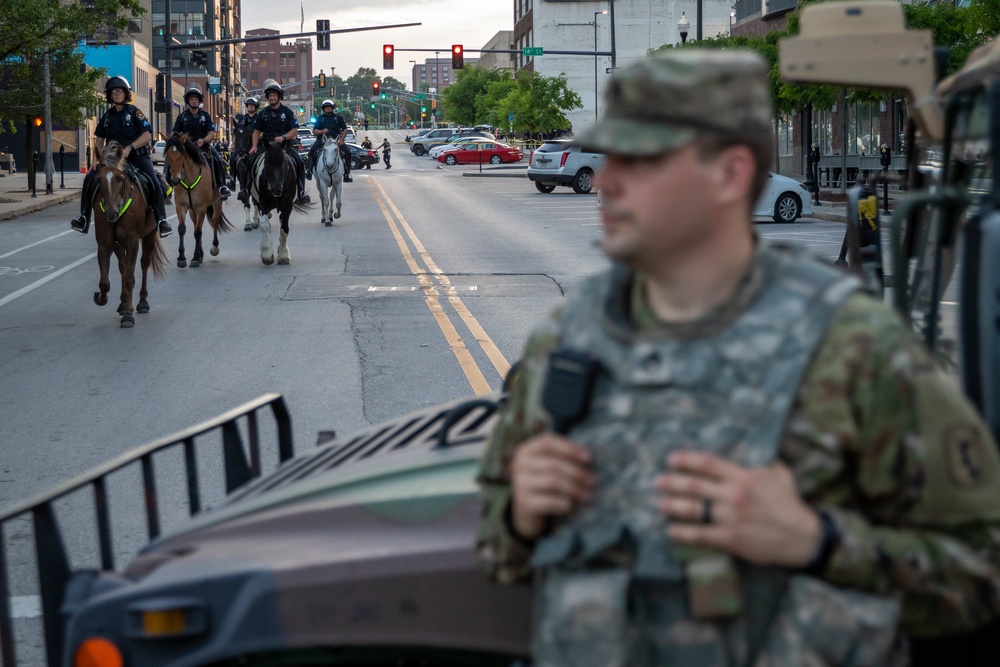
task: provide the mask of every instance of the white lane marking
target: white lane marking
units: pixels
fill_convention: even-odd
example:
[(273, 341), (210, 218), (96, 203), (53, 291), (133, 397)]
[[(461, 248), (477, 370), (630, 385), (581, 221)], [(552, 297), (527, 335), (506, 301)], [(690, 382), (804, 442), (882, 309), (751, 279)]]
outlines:
[(78, 260), (54, 273), (50, 274), (43, 278), (30, 284), (23, 288), (7, 296), (0, 299), (0, 307), (24, 295), (82, 264), (87, 261), (91, 260), (97, 256), (95, 252)]
[(70, 229), (50, 237), (46, 238), (9, 252), (0, 256), (1, 259), (8, 257), (22, 251), (52, 240), (59, 238), (67, 234), (73, 233), (75, 230)]
[(11, 596), (10, 599), (11, 614), (13, 619), (24, 618), (31, 618), (40, 617), (42, 613), (41, 608), (41, 600), (40, 596)]

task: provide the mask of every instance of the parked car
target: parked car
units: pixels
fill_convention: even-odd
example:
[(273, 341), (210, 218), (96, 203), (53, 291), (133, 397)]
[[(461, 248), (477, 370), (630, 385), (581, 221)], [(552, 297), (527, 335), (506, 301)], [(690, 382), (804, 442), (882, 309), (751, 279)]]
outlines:
[(436, 159), (443, 151), (458, 147), (461, 145), (483, 139), (480, 137), (459, 137), (447, 144), (435, 146), (429, 150), (428, 154), (432, 159)]
[(431, 130), (421, 137), (412, 138), (410, 150), (417, 156), (420, 157), (424, 155), (434, 146), (449, 143), (449, 139), (457, 132), (455, 128), (437, 128)]
[(166, 141), (156, 141), (151, 150), (151, 159), (154, 164), (163, 164), (165, 160), (164, 153), (165, 155)]
[(589, 194), (593, 187), (593, 176), (603, 163), (603, 154), (582, 151), (578, 146), (573, 146), (568, 139), (553, 139), (545, 142), (532, 154), (527, 171), (528, 179), (535, 183), (536, 190), (542, 193), (550, 193), (558, 186), (571, 186), (576, 194)]
[(479, 164), (486, 163), (497, 165), (506, 162), (519, 162), (522, 158), (522, 151), (518, 148), (509, 146), (496, 141), (482, 139), (478, 141), (465, 143), (465, 144), (442, 152), (438, 157), (438, 161), (450, 165), (469, 163)]
[(308, 151), (315, 142), (316, 138), (312, 133), (312, 128), (300, 127), (297, 131), (297, 135), (296, 139), (298, 143), (298, 148), (299, 152), (303, 152)]
[(370, 167), (371, 165), (379, 163), (380, 159), (377, 151), (373, 149), (369, 149), (363, 148), (357, 144), (351, 143), (345, 141), (345, 145), (351, 153), (350, 164), (352, 170)]
[(770, 172), (765, 188), (755, 205), (751, 215), (755, 217), (770, 217), (777, 223), (791, 223), (803, 215), (808, 215), (812, 213), (812, 206), (810, 194), (804, 184), (794, 179)]

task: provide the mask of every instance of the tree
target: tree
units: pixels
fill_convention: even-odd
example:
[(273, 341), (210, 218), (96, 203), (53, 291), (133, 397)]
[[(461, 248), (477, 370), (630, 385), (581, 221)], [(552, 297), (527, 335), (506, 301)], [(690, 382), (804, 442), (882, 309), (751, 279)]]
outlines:
[(457, 72), (456, 82), (444, 89), (444, 106), (448, 113), (449, 117), (459, 124), (469, 126), (474, 125), (481, 120), (488, 120), (484, 117), (477, 117), (476, 98), (485, 91), (489, 84), (505, 79), (512, 80), (509, 72), (475, 66), (468, 66)]
[(582, 107), (582, 101), (577, 93), (569, 89), (565, 76), (548, 77), (534, 72), (521, 71), (514, 77), (504, 71), (470, 67), (460, 72), (457, 82), (445, 90), (445, 104), (449, 117), (457, 123), (469, 125), (485, 122), (495, 126), (506, 126), (512, 113), (514, 131), (529, 131), (546, 133), (569, 128), (570, 124), (565, 115), (566, 111)]
[(348, 94), (351, 99), (368, 99), (371, 95), (373, 81), (378, 81), (381, 85), (381, 78), (374, 69), (370, 68), (360, 67), (357, 72), (346, 80), (347, 90)]
[(97, 83), (106, 73), (83, 68), (82, 55), (76, 48), (80, 36), (126, 29), (128, 17), (142, 15), (143, 7), (135, 0), (93, 0), (65, 3), (54, 0), (3, 0), (3, 21), (0, 26), (0, 83), (5, 92), (4, 103), (0, 110), (0, 130), (16, 131), (17, 124), (29, 116), (39, 115), (44, 105), (45, 92), (42, 82), (42, 65), (46, 53), (51, 61), (52, 83), (52, 113), (54, 119), (66, 125), (77, 125), (85, 115), (80, 110), (96, 108), (102, 99), (96, 90)]

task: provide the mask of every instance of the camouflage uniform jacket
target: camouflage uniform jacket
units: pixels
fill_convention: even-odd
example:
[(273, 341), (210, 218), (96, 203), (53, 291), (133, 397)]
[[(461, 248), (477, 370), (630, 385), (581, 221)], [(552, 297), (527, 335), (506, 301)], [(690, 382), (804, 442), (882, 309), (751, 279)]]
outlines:
[[(793, 470), (801, 497), (830, 514), (843, 536), (823, 577), (830, 584), (872, 593), (903, 592), (902, 632), (925, 637), (967, 631), (991, 619), (1000, 609), (1000, 454), (975, 409), (936, 366), (924, 347), (891, 310), (866, 295), (856, 294), (845, 302), (805, 374), (786, 425), (778, 457)], [(480, 473), (485, 515), (477, 538), (479, 556), (494, 579), (506, 583), (527, 579), (533, 546), (518, 539), (509, 528), (509, 462), (518, 444), (550, 428), (548, 418), (539, 404), (539, 373), (549, 352), (557, 347), (561, 312), (557, 309), (528, 342), (523, 363), (482, 460)], [(658, 322), (644, 300), (641, 277), (635, 278), (630, 295), (630, 319), (639, 330), (662, 329), (680, 336), (697, 335), (698, 328), (713, 320), (713, 313), (698, 323), (667, 325)], [(736, 293), (730, 303), (745, 297)]]

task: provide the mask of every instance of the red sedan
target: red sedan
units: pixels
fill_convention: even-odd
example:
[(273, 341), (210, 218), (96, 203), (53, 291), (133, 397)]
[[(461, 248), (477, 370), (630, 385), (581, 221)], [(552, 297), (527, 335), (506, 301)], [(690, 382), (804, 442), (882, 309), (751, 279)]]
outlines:
[(456, 148), (443, 151), (436, 160), (449, 165), (486, 163), (497, 165), (506, 162), (519, 162), (522, 158), (522, 151), (518, 148), (495, 141), (483, 139), (484, 140), (466, 143)]

